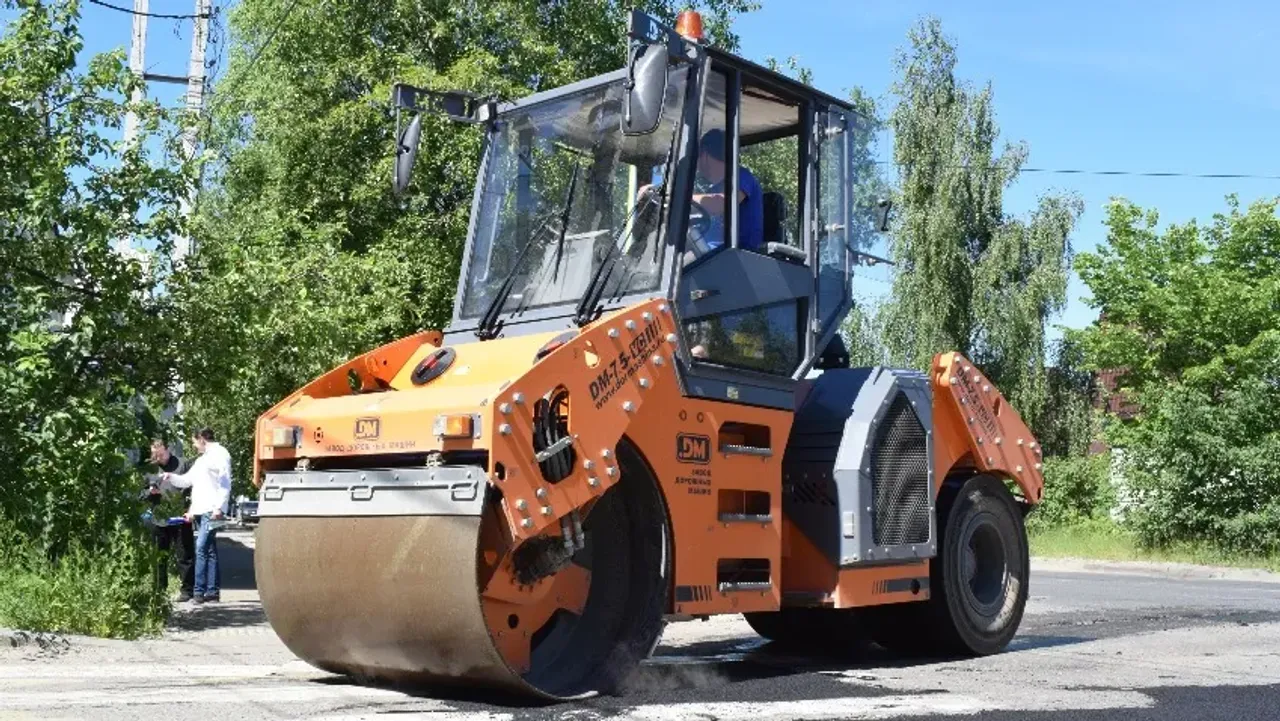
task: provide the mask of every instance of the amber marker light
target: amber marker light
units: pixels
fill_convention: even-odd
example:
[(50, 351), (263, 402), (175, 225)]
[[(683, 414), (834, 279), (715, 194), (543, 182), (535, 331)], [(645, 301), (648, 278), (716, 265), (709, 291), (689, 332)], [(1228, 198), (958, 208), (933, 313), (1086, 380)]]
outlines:
[(703, 39), (703, 22), (700, 14), (692, 10), (684, 10), (678, 15), (676, 26), (676, 30), (679, 35), (696, 42), (701, 42)]
[(444, 438), (465, 438), (469, 439), (474, 437), (474, 418), (468, 414), (448, 414), (436, 417), (435, 430), (437, 436)]

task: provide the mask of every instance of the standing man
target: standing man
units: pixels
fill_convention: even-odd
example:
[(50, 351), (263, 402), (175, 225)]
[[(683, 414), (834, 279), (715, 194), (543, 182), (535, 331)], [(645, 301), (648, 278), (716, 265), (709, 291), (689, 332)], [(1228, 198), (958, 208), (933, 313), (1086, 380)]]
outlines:
[(191, 489), (191, 504), (184, 517), (195, 525), (195, 551), (196, 557), (193, 601), (197, 604), (220, 601), (220, 571), (218, 567), (216, 532), (210, 522), (222, 520), (228, 511), (228, 504), (231, 485), (231, 464), (229, 452), (215, 438), (213, 431), (206, 427), (196, 433), (192, 440), (200, 456), (184, 474), (164, 473), (162, 478), (169, 486)]
[[(177, 602), (193, 600), (195, 571), (195, 544), (192, 523), (186, 522), (179, 526), (154, 526), (153, 531), (158, 547), (163, 551), (171, 551), (180, 578), (181, 588)], [(160, 474), (185, 472), (191, 465), (170, 452), (162, 437), (151, 440), (150, 461), (158, 467)], [(161, 475), (147, 477), (151, 483), (150, 498), (159, 520), (169, 517), (170, 510), (163, 496), (177, 495), (177, 491), (161, 492)], [(168, 558), (163, 558), (157, 571), (157, 581), (162, 590), (168, 586)], [(174, 515), (190, 507), (191, 492), (189, 488), (181, 491), (181, 510), (172, 508)]]

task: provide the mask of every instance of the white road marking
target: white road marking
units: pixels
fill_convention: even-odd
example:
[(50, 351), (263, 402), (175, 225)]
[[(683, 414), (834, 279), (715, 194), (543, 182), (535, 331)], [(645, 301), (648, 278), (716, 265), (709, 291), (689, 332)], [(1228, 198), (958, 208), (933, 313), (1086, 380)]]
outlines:
[(443, 702), (413, 698), (395, 691), (358, 686), (313, 684), (281, 684), (250, 686), (179, 686), (155, 688), (131, 688), (126, 692), (116, 689), (72, 690), (0, 692), (0, 709), (55, 709), (69, 707), (99, 707), (167, 704), (185, 705), (202, 704), (223, 705), (232, 697), (237, 704), (279, 704), (336, 701), (369, 703), (410, 702), (424, 710), (451, 710)]
[[(593, 710), (576, 710), (563, 717), (591, 721), (616, 718), (621, 721), (754, 721), (791, 721), (798, 718), (815, 721), (825, 719), (887, 719), (918, 714), (951, 715), (970, 715), (989, 708), (973, 699), (946, 694), (931, 694), (916, 696), (895, 696), (764, 702), (739, 702), (652, 704), (638, 706), (607, 715)], [(512, 714), (481, 712), (457, 712), (449, 713), (427, 712), (395, 715), (398, 721), (510, 721)], [(372, 721), (374, 715), (317, 716), (313, 721)]]
[(168, 682), (185, 678), (202, 679), (238, 679), (267, 677), (284, 669), (279, 665), (189, 664), (162, 665), (158, 664), (125, 664), (96, 666), (52, 664), (45, 666), (26, 665), (0, 665), (0, 680), (89, 679), (131, 679), (144, 678)]

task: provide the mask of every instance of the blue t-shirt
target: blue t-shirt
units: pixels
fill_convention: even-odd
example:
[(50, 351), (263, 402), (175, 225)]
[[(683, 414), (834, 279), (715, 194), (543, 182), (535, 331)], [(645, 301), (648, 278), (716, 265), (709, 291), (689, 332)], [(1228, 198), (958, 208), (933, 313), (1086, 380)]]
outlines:
[[(744, 193), (746, 197), (739, 206), (739, 247), (746, 250), (761, 250), (763, 246), (763, 213), (762, 190), (754, 175), (745, 167), (739, 166), (738, 190)], [(705, 238), (705, 242), (710, 249), (716, 249), (724, 245), (724, 216), (715, 216), (709, 224)], [(717, 183), (710, 190), (714, 193), (724, 192), (723, 183)]]

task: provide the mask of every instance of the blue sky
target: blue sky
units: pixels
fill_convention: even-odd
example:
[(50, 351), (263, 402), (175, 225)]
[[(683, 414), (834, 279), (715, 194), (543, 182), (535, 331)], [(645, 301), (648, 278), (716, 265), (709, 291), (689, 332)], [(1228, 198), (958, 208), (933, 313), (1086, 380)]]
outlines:
[[(764, 7), (737, 22), (744, 55), (752, 58), (797, 56), (801, 64), (814, 70), (816, 86), (838, 95), (859, 85), (889, 108), (894, 52), (905, 45), (907, 29), (923, 14), (936, 15), (958, 49), (958, 76), (976, 82), (992, 81), (998, 122), (1004, 137), (1029, 143), (1031, 167), (1280, 175), (1280, 4), (1260, 2), (1168, 2), (1079, 0), (1069, 3), (1015, 2), (868, 2), (847, 0), (763, 1)], [(1006, 211), (1022, 214), (1034, 208), (1040, 195), (1058, 190), (1075, 191), (1087, 207), (1072, 241), (1077, 252), (1105, 241), (1104, 206), (1117, 195), (1159, 211), (1162, 222), (1208, 221), (1225, 207), (1224, 196), (1235, 191), (1243, 202), (1280, 195), (1280, 181), (1137, 178), (1023, 174), (1005, 196)], [(1096, 315), (1081, 299), (1088, 291), (1074, 276), (1069, 291), (1069, 307), (1058, 322), (1071, 328), (1087, 325)], [(871, 280), (870, 292), (882, 291), (887, 268), (863, 270)], [(887, 160), (891, 148), (886, 136), (879, 149)]]
[[(755, 60), (793, 56), (814, 71), (816, 85), (837, 95), (859, 85), (888, 107), (895, 52), (904, 45), (908, 28), (924, 13), (938, 16), (958, 47), (960, 77), (994, 84), (996, 116), (1005, 137), (1029, 143), (1031, 167), (1280, 175), (1280, 76), (1280, 4), (1257, 2), (1179, 2), (1079, 0), (1073, 3), (940, 1), (762, 0), (763, 8), (738, 20), (743, 54)], [(1207, 220), (1225, 207), (1224, 196), (1235, 191), (1244, 202), (1280, 194), (1280, 181), (1135, 178), (1024, 174), (1005, 196), (1007, 211), (1024, 214), (1046, 192), (1073, 190), (1084, 199), (1086, 211), (1072, 239), (1075, 250), (1089, 250), (1105, 239), (1102, 210), (1110, 197), (1121, 196), (1159, 211), (1162, 221)], [(191, 40), (191, 21), (149, 20), (148, 70), (183, 76)], [(130, 16), (84, 3), (86, 49), (92, 52), (128, 46)], [(1073, 277), (1068, 308), (1058, 322), (1075, 328), (1087, 324), (1095, 315), (1080, 299), (1088, 291)], [(865, 294), (878, 295), (886, 290), (887, 268), (863, 270)], [(151, 0), (152, 13), (190, 13), (195, 3), (189, 0)], [(183, 89), (155, 83), (152, 94), (175, 103)], [(879, 150), (887, 159), (890, 138), (884, 137)], [(211, 59), (223, 48), (210, 47)], [(131, 0), (108, 0), (130, 6)]]
[[(146, 68), (148, 72), (174, 76), (187, 76), (193, 29), (192, 21), (154, 18), (147, 19)], [(83, 61), (91, 54), (121, 49), (127, 56), (132, 28), (132, 16), (81, 0), (82, 31), (85, 43)], [(149, 13), (187, 15), (194, 13), (195, 0), (149, 0)], [(186, 87), (165, 83), (151, 83), (148, 89), (149, 95), (173, 105), (180, 102)], [(214, 42), (207, 50), (209, 60), (216, 60), (223, 48), (219, 42), (223, 33), (213, 35)], [(133, 8), (133, 0), (102, 0), (110, 4), (129, 8)], [(213, 0), (214, 7), (229, 7), (235, 4), (232, 0)], [(227, 61), (224, 54), (222, 61), (213, 71), (220, 74)]]

